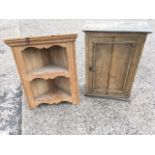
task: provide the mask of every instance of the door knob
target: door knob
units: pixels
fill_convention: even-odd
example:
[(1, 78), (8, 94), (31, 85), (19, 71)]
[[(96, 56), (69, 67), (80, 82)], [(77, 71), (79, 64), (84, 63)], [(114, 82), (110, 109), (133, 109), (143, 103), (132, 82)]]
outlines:
[(92, 71), (92, 67), (90, 65), (89, 67), (89, 71), (91, 72)]

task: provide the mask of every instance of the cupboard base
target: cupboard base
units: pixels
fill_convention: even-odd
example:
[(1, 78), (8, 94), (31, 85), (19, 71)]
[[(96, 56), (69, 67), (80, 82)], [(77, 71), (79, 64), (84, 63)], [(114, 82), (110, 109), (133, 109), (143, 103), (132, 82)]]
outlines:
[(124, 101), (131, 102), (130, 97), (116, 97), (103, 95), (100, 95), (88, 94), (88, 93), (84, 95), (90, 97), (95, 97), (102, 98), (115, 100)]

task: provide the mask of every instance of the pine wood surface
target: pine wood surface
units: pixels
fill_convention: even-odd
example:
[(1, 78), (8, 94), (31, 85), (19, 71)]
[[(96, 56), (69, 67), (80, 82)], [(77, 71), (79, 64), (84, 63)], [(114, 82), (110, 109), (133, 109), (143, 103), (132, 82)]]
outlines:
[(78, 35), (74, 34), (67, 35), (63, 35), (43, 36), (24, 38), (20, 38), (8, 39), (4, 42), (13, 49), (12, 50), (17, 67), (23, 86), (26, 97), (30, 108), (34, 108), (43, 103), (53, 104), (57, 104), (64, 101), (68, 102), (72, 102), (74, 104), (78, 104), (79, 100), (77, 82), (76, 68), (75, 57), (75, 41)]

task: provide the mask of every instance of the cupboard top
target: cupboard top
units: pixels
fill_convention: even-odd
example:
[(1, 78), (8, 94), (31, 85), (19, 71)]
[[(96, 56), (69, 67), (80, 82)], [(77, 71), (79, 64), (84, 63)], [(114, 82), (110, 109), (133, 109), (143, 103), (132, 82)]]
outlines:
[(14, 38), (6, 39), (5, 42), (7, 45), (12, 47), (19, 46), (26, 46), (30, 45), (43, 44), (58, 43), (67, 42), (74, 42), (76, 40), (77, 36), (77, 34), (68, 34), (64, 35), (57, 35), (41, 36), (30, 37), (20, 38)]
[(146, 22), (115, 22), (108, 21), (104, 22), (99, 22), (89, 23), (85, 25), (83, 31), (86, 32), (135, 32), (139, 33), (137, 32), (146, 33), (150, 33), (152, 32), (150, 27), (148, 23)]

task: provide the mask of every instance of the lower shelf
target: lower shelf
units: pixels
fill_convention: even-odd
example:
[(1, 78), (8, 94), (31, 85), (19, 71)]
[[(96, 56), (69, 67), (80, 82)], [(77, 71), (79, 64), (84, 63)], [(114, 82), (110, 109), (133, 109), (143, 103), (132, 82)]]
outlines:
[(73, 102), (72, 101), (72, 100), (71, 96), (67, 93), (59, 89), (54, 89), (56, 90), (49, 91), (41, 95), (36, 98), (36, 102), (37, 104), (46, 103), (53, 104), (57, 104), (63, 101)]
[(70, 86), (70, 79), (68, 78), (62, 77), (58, 77), (54, 79), (43, 80), (45, 79), (35, 79), (30, 82), (32, 90), (33, 96), (33, 97), (35, 100), (36, 106), (42, 103), (55, 104), (57, 104), (63, 101), (73, 102), (72, 101), (72, 96)]

